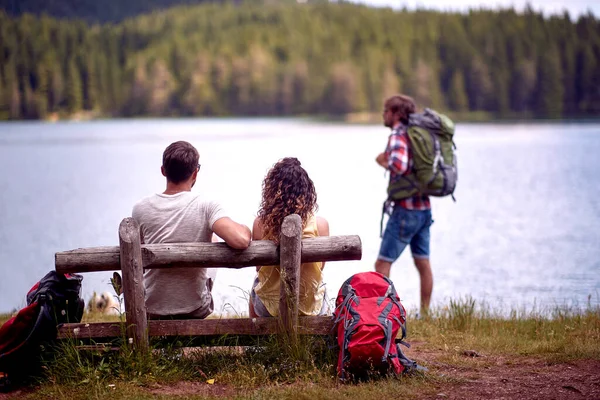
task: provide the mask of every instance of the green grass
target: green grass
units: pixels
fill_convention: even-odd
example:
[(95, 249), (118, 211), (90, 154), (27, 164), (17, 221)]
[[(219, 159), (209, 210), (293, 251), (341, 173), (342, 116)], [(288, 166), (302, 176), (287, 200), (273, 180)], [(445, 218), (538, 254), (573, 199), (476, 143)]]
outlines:
[(68, 386), (45, 386), (28, 397), (35, 399), (45, 399), (49, 398), (74, 400), (83, 399), (108, 398), (112, 400), (125, 399), (176, 398), (181, 399), (221, 399), (225, 398), (261, 400), (279, 399), (302, 400), (373, 399), (392, 398), (415, 399), (436, 396), (435, 380), (424, 378), (402, 378), (382, 380), (375, 383), (363, 383), (355, 385), (345, 385), (337, 384), (332, 380), (312, 382), (297, 382), (285, 385), (271, 385), (260, 387), (248, 387), (240, 389), (225, 389), (217, 384), (211, 388), (190, 393), (168, 396), (152, 392), (152, 387), (139, 387), (129, 383), (119, 382), (112, 386), (88, 388)]
[(430, 318), (412, 323), (411, 328), (411, 335), (427, 342), (429, 346), (457, 352), (472, 349), (484, 351), (490, 354), (502, 354), (536, 356), (552, 361), (564, 361), (576, 359), (600, 359), (600, 308), (589, 305), (586, 310), (573, 310), (560, 306), (549, 313), (511, 311), (507, 317), (501, 317), (498, 312), (492, 311), (484, 305), (477, 307), (473, 299), (468, 298), (460, 301), (450, 301), (449, 306), (434, 311)]
[(4, 323), (12, 317), (12, 314), (8, 313), (10, 314), (0, 314), (0, 325), (4, 324)]
[[(134, 399), (160, 397), (154, 390), (161, 385), (173, 385), (178, 382), (189, 385), (200, 385), (184, 393), (181, 398), (292, 399), (363, 399), (435, 397), (441, 385), (454, 384), (453, 378), (436, 373), (436, 363), (420, 362), (431, 368), (429, 373), (399, 378), (386, 378), (371, 382), (349, 385), (340, 384), (335, 375), (336, 353), (331, 350), (329, 342), (323, 338), (303, 338), (299, 346), (294, 347), (277, 337), (272, 337), (253, 347), (214, 347), (186, 348), (184, 343), (140, 355), (136, 353), (127, 345), (121, 346), (117, 352), (77, 351), (74, 342), (63, 342), (57, 351), (46, 357), (44, 373), (28, 396), (35, 399), (55, 398), (72, 400), (93, 398)], [(408, 319), (408, 342), (420, 343), (418, 349), (411, 354), (419, 362), (419, 351), (435, 353), (437, 362), (460, 366), (472, 360), (462, 354), (470, 349), (484, 356), (478, 363), (493, 362), (495, 355), (516, 363), (525, 358), (534, 358), (553, 363), (584, 359), (600, 359), (600, 308), (589, 305), (583, 312), (559, 307), (549, 313), (513, 311), (503, 316), (470, 298), (449, 301), (449, 305), (434, 310), (422, 320)], [(103, 319), (97, 315), (85, 315), (88, 321)], [(213, 386), (205, 383), (210, 380), (214, 380)]]

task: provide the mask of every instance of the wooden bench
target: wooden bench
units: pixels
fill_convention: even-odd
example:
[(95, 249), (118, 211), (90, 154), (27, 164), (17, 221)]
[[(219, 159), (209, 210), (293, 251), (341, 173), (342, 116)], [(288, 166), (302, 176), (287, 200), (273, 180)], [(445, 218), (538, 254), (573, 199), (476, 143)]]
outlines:
[[(147, 350), (150, 336), (196, 338), (222, 336), (259, 336), (284, 333), (294, 339), (299, 334), (311, 334), (324, 335), (329, 333), (332, 326), (331, 317), (298, 317), (299, 279), (300, 266), (302, 262), (353, 260), (360, 260), (362, 253), (361, 241), (357, 235), (320, 237), (301, 240), (302, 229), (300, 216), (294, 214), (285, 218), (281, 230), (280, 247), (269, 241), (253, 241), (246, 250), (236, 250), (222, 243), (141, 244), (138, 224), (131, 218), (124, 218), (119, 227), (119, 246), (109, 247), (86, 248), (56, 253), (55, 266), (57, 273), (76, 273), (121, 270), (123, 281), (123, 297), (125, 305), (125, 331), (128, 339), (133, 341), (138, 350)], [(144, 295), (143, 269), (176, 267), (181, 268), (238, 268), (277, 264), (281, 265), (280, 318), (239, 318), (192, 320), (147, 320)], [(58, 339), (75, 338), (80, 340), (97, 341), (122, 337), (123, 331), (120, 323), (87, 323), (65, 324), (59, 327)]]

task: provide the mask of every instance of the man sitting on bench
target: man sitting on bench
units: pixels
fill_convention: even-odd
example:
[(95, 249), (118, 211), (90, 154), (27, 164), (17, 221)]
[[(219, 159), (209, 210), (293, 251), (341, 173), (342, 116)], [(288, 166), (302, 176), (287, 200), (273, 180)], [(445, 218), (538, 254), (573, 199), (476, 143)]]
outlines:
[[(151, 244), (159, 243), (210, 242), (214, 233), (220, 237), (230, 246), (237, 249), (244, 249), (248, 247), (251, 239), (251, 233), (249, 228), (230, 219), (218, 203), (204, 200), (201, 195), (190, 192), (197, 178), (200, 168), (198, 151), (189, 142), (179, 141), (168, 146), (164, 152), (161, 172), (166, 178), (166, 189), (163, 193), (155, 194), (140, 201), (133, 208), (132, 217), (139, 224), (142, 243)], [(178, 319), (205, 318), (215, 310), (211, 292), (217, 269), (195, 268), (163, 268), (146, 270), (144, 277), (145, 297), (148, 319)]]

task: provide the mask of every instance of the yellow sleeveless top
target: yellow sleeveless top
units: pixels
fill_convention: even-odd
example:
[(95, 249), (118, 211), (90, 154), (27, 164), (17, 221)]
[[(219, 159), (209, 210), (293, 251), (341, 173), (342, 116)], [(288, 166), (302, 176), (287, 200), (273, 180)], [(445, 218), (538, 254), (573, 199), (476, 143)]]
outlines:
[[(322, 262), (302, 263), (300, 272), (299, 295), (299, 304), (298, 306), (300, 315), (318, 315), (322, 308), (324, 299), (325, 288), (322, 282), (323, 279), (321, 270)], [(255, 288), (255, 292), (268, 311), (273, 316), (277, 316), (279, 312), (280, 286), (280, 268), (278, 264), (277, 266), (262, 266), (258, 272), (258, 283)], [(315, 216), (311, 216), (307, 222), (305, 229), (304, 227), (302, 238), (318, 237), (317, 220)]]

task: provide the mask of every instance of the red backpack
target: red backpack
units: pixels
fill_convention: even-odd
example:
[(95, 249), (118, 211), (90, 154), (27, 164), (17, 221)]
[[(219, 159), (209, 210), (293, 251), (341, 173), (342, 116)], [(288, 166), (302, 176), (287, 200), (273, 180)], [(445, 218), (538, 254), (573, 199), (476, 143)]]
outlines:
[[(398, 343), (408, 344), (402, 341), (406, 335), (406, 314), (391, 280), (380, 273), (374, 272), (357, 273), (346, 280), (340, 289), (336, 301), (336, 308), (334, 316), (334, 328), (339, 348), (337, 371), (340, 378), (345, 381), (365, 378), (374, 372), (385, 374), (393, 373), (397, 375), (408, 369), (417, 368), (415, 362), (408, 359), (398, 347)], [(401, 338), (396, 338), (401, 330)]]

